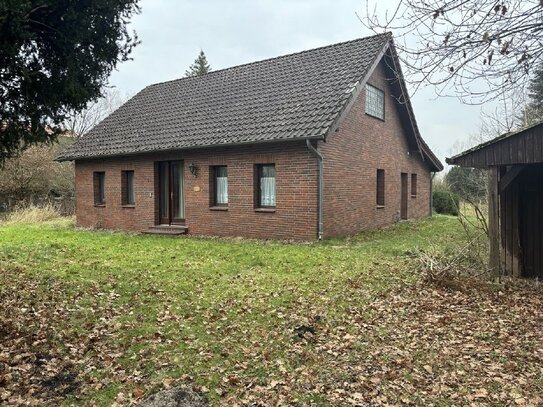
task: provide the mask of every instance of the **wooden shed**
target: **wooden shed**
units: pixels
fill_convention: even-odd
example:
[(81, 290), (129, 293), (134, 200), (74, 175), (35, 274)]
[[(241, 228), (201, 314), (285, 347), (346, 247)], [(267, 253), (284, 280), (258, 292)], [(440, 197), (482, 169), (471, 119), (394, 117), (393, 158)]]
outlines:
[(489, 183), (488, 187), (490, 251), (490, 265), (494, 272), (517, 277), (534, 277), (543, 278), (543, 123), (536, 125), (514, 133), (508, 133), (488, 142), (484, 143), (446, 160), (448, 164), (469, 167), (487, 169)]

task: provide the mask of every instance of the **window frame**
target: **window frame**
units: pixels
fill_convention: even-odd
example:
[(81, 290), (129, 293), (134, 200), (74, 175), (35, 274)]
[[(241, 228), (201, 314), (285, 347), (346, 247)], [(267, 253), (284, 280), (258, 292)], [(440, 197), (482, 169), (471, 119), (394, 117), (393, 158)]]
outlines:
[(376, 204), (377, 208), (384, 208), (386, 203), (386, 173), (384, 169), (376, 169)]
[(94, 171), (93, 174), (93, 184), (94, 202), (94, 206), (102, 207), (106, 205), (105, 186), (105, 171)]
[[(366, 83), (365, 96), (366, 96), (365, 101), (365, 113), (370, 116), (378, 119), (385, 122), (385, 94), (383, 90), (373, 85)], [(373, 111), (369, 110), (370, 102), (369, 104), (370, 98), (369, 92), (370, 90), (375, 91), (376, 94), (382, 96), (382, 117), (378, 115)]]
[[(213, 208), (219, 208), (224, 209), (228, 208), (229, 203), (228, 184), (228, 165), (215, 165), (210, 167), (210, 176), (211, 186), (210, 190), (211, 194), (210, 199), (210, 206)], [(222, 168), (226, 168), (227, 190), (227, 203), (219, 203), (217, 198), (217, 185), (218, 171)]]
[[(122, 206), (127, 207), (134, 207), (136, 199), (135, 188), (135, 170), (123, 170), (121, 173), (121, 197), (122, 203), (121, 201)], [(131, 189), (132, 195), (132, 200), (128, 199), (130, 198), (129, 193)], [(131, 181), (131, 188), (129, 188), (129, 184)]]
[(410, 187), (411, 192), (411, 196), (412, 198), (416, 198), (417, 197), (418, 187), (418, 182), (417, 178), (418, 178), (416, 173), (412, 173), (411, 176), (411, 189)]
[[(274, 211), (277, 207), (277, 174), (276, 167), (275, 163), (267, 163), (263, 164), (255, 164), (255, 204), (254, 206), (256, 210), (270, 211)], [(273, 167), (274, 171), (275, 189), (275, 193), (274, 197), (275, 205), (262, 205), (261, 180), (264, 167)]]

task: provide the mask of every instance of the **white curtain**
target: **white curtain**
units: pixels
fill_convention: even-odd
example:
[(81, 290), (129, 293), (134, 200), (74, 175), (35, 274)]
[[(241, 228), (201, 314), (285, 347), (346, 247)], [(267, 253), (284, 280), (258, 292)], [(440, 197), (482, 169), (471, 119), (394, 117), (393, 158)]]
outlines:
[(227, 171), (227, 167), (218, 167), (216, 170), (216, 204), (228, 204), (228, 184)]
[(271, 207), (276, 206), (276, 189), (275, 166), (267, 165), (266, 166), (262, 166), (261, 171), (260, 185), (261, 187), (261, 206), (269, 206)]

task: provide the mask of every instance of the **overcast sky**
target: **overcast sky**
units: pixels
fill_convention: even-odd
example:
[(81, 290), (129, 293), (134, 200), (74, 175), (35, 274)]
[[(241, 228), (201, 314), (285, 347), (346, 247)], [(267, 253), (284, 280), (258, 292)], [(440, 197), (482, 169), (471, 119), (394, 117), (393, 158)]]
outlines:
[[(134, 60), (121, 64), (110, 79), (110, 84), (114, 86), (123, 94), (133, 94), (150, 84), (182, 77), (201, 49), (205, 52), (211, 65), (214, 70), (362, 37), (373, 34), (363, 27), (355, 13), (364, 13), (366, 0), (141, 0), (142, 13), (133, 19), (132, 28), (136, 30), (142, 42), (132, 54)], [(438, 156), (442, 159), (450, 154), (455, 143), (466, 139), (479, 129), (480, 107), (463, 105), (455, 99), (447, 98), (436, 99), (432, 88), (426, 88), (412, 97), (416, 117), (423, 137)], [(394, 7), (396, 0), (379, 1), (379, 8)]]

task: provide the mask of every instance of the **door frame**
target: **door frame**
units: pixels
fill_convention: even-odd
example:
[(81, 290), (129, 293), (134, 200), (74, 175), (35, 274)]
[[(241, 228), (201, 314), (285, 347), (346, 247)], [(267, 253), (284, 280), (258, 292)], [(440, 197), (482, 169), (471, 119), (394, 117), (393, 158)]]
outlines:
[[(157, 202), (158, 208), (158, 225), (176, 225), (185, 223), (185, 208), (184, 174), (184, 160), (169, 160), (167, 161), (160, 161), (156, 162), (157, 170), (157, 188), (158, 198)], [(167, 180), (166, 184), (167, 190), (167, 214), (162, 213), (164, 196), (163, 185), (163, 173), (162, 169), (164, 165), (166, 168)], [(178, 165), (181, 170), (180, 173), (181, 189), (181, 193), (176, 195), (174, 185), (174, 170)], [(174, 217), (174, 208), (180, 199), (183, 210), (183, 218), (178, 218)]]
[(409, 188), (408, 181), (408, 173), (401, 172), (400, 178), (400, 220), (408, 220), (408, 186)]

